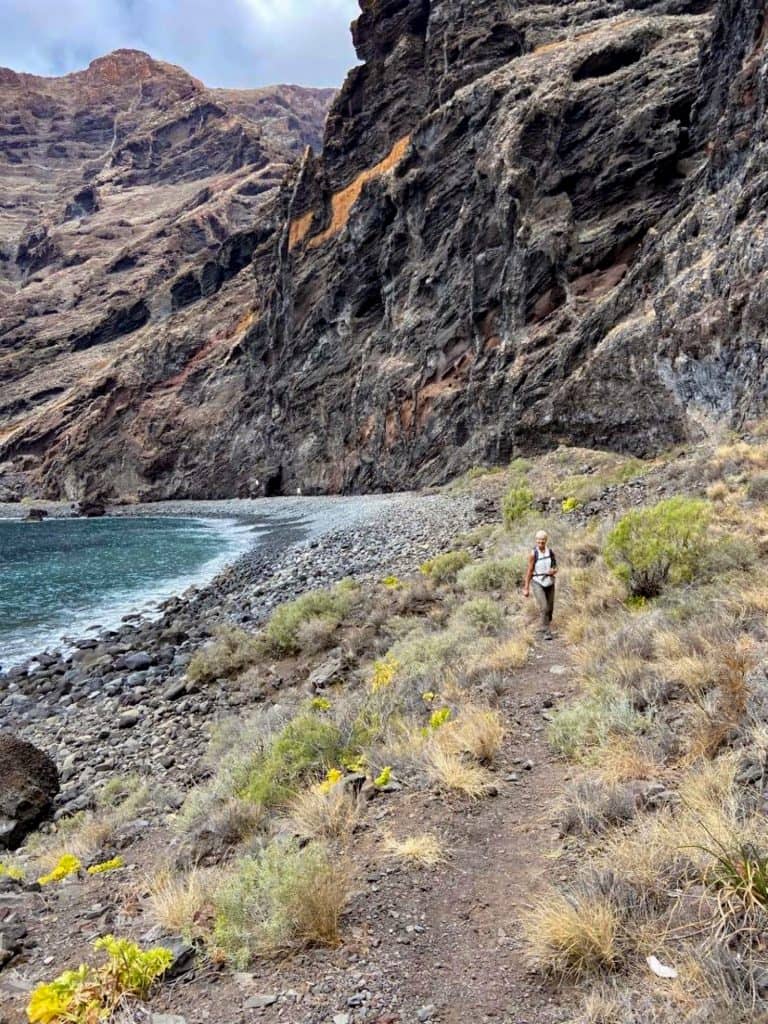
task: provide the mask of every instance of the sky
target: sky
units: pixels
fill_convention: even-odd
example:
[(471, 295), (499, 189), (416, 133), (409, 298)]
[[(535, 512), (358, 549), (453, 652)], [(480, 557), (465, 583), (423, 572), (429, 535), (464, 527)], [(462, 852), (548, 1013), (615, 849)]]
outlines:
[(158, 59), (178, 64), (208, 85), (216, 87), (253, 87), (266, 84), (287, 83), (314, 86), (338, 86), (356, 61), (348, 26), (359, 12), (358, 0), (0, 0), (0, 65), (40, 75), (59, 75), (86, 67), (92, 59), (119, 48), (143, 49)]

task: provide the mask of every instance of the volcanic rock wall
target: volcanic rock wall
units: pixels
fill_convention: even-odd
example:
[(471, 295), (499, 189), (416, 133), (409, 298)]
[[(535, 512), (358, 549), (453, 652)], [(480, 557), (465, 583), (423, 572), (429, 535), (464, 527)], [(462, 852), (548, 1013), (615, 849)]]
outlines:
[(766, 392), (766, 34), (764, 0), (566, 0), (548, 4), (495, 0), (365, 0), (353, 33), (362, 64), (351, 72), (329, 113), (320, 157), (308, 150), (247, 234), (252, 290), (222, 287), (210, 299), (203, 284), (180, 288), (189, 301), (179, 312), (188, 344), (175, 376), (166, 373), (174, 358), (144, 350), (133, 390), (104, 383), (68, 420), (67, 441), (22, 429), (5, 446), (8, 466), (30, 458), (28, 476), (50, 493), (76, 491), (90, 473), (110, 482), (113, 492), (153, 497), (386, 489), (438, 482), (472, 465), (570, 441), (643, 453), (764, 412)]
[(246, 338), (254, 390), (264, 395), (254, 430), (269, 470), (289, 488), (341, 490), (392, 487), (438, 481), (473, 464), (569, 441), (641, 452), (695, 435), (714, 422), (741, 420), (762, 411), (765, 395), (766, 280), (764, 218), (765, 39), (763, 3), (650, 2), (529, 4), (391, 0), (366, 5), (354, 33), (364, 64), (352, 72), (330, 113), (322, 158), (309, 160), (283, 197), (287, 229), (273, 248), (256, 255), (261, 276), (277, 263), (268, 304)]

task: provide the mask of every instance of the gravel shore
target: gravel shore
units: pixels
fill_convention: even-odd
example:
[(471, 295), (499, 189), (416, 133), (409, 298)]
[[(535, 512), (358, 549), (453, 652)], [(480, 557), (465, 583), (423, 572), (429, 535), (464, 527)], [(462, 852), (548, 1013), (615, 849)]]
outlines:
[[(457, 534), (477, 524), (478, 515), (472, 498), (410, 494), (349, 499), (279, 499), (279, 513), (291, 527), (280, 534), (283, 546), (250, 550), (203, 589), (189, 591), (164, 602), (156, 619), (131, 619), (120, 628), (75, 641), (71, 651), (46, 651), (0, 675), (0, 718), (5, 726), (49, 753), (62, 771), (59, 813), (70, 813), (88, 806), (101, 782), (113, 774), (142, 771), (183, 789), (195, 780), (200, 754), (213, 720), (240, 712), (255, 701), (254, 695), (235, 686), (213, 684), (201, 690), (187, 680), (185, 670), (195, 651), (209, 640), (216, 625), (224, 620), (255, 628), (276, 605), (310, 589), (326, 586), (346, 576), (368, 579), (411, 573), (427, 558), (445, 548)], [(119, 510), (118, 514), (216, 515), (256, 519), (266, 511), (263, 501), (169, 503)], [(277, 675), (271, 682), (277, 689), (282, 683)]]

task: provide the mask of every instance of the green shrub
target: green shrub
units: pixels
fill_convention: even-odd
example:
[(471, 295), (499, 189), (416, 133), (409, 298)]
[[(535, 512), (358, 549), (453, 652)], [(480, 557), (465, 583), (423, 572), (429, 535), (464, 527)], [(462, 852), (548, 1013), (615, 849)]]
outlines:
[(160, 947), (144, 951), (128, 940), (107, 935), (94, 942), (95, 951), (103, 950), (107, 955), (107, 963), (97, 969), (84, 964), (75, 970), (66, 971), (53, 981), (39, 985), (31, 994), (27, 1014), (30, 1024), (55, 1024), (66, 1021), (72, 1024), (91, 1024), (95, 1021), (111, 1019), (114, 1011), (125, 1003), (127, 997), (145, 998), (154, 981), (163, 975), (173, 961), (173, 954), (167, 949)]
[(556, 752), (567, 757), (573, 757), (591, 747), (604, 745), (611, 736), (630, 734), (640, 731), (644, 725), (644, 719), (633, 708), (629, 697), (615, 686), (603, 686), (569, 706), (553, 713), (548, 732), (549, 742)]
[(232, 874), (216, 893), (214, 942), (232, 962), (244, 968), (255, 955), (269, 955), (309, 945), (336, 945), (339, 939), (339, 919), (348, 898), (347, 873), (344, 866), (322, 844), (312, 843), (301, 848), (296, 844), (274, 842), (255, 856), (240, 861)]
[(501, 631), (505, 622), (505, 616), (504, 609), (495, 601), (486, 597), (478, 597), (461, 605), (454, 614), (459, 623), (465, 623), (472, 631), (487, 635), (494, 635)]
[(329, 631), (336, 627), (354, 605), (358, 588), (354, 581), (344, 580), (331, 590), (322, 590), (310, 591), (294, 600), (280, 605), (272, 614), (266, 627), (265, 637), (269, 650), (278, 655), (297, 653), (301, 648), (300, 642), (302, 627), (306, 628), (312, 620), (321, 620)]
[(606, 562), (628, 586), (632, 596), (649, 598), (658, 596), (667, 584), (689, 581), (699, 571), (703, 556), (707, 548), (707, 530), (710, 519), (710, 506), (706, 501), (676, 497), (661, 502), (651, 508), (631, 512), (624, 516), (608, 536), (604, 551)]
[(187, 675), (193, 682), (206, 683), (218, 678), (234, 676), (254, 663), (259, 657), (262, 651), (258, 638), (240, 628), (225, 624), (216, 630), (216, 639), (212, 644), (197, 651), (187, 669)]
[(466, 647), (466, 629), (450, 628), (434, 632), (416, 631), (393, 646), (388, 655), (397, 665), (397, 679), (404, 681), (412, 681), (418, 679), (428, 682), (436, 676), (442, 674), (447, 666), (454, 663)]
[(462, 551), (451, 551), (437, 556), (423, 563), (421, 567), (421, 572), (438, 583), (447, 582), (455, 579), (459, 571), (471, 562), (469, 552)]
[(463, 590), (487, 592), (508, 590), (522, 584), (526, 569), (526, 559), (522, 557), (499, 560), (486, 560), (466, 565), (457, 575), (457, 584)]
[(578, 498), (573, 496), (565, 498), (562, 502), (562, 512), (565, 514), (569, 514), (579, 508), (582, 503)]
[(305, 779), (312, 776), (320, 776), (339, 763), (345, 751), (340, 729), (328, 716), (307, 711), (290, 720), (268, 745), (263, 755), (257, 757), (239, 795), (267, 807), (279, 804), (290, 798)]
[(527, 484), (515, 482), (507, 491), (502, 499), (502, 514), (505, 527), (510, 528), (526, 514), (532, 507), (534, 499), (534, 493)]

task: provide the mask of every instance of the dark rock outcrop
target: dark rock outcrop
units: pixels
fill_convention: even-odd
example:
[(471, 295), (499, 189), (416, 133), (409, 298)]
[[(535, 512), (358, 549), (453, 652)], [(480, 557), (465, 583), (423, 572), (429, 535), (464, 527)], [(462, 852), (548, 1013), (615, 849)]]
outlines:
[[(403, 488), (443, 480), (477, 462), (497, 462), (566, 441), (643, 453), (761, 415), (768, 395), (765, 336), (768, 319), (768, 246), (765, 238), (768, 51), (764, 0), (563, 0), (550, 4), (491, 0), (361, 0), (362, 13), (352, 31), (362, 64), (351, 72), (329, 113), (321, 157), (308, 151), (282, 187), (205, 258), (175, 274), (162, 298), (149, 303), (149, 323), (117, 336), (113, 325), (133, 324), (134, 292), (100, 301), (99, 344), (84, 349), (78, 387), (39, 402), (11, 387), (6, 400), (15, 411), (1, 445), (9, 482), (23, 473), (49, 495), (73, 494), (89, 480), (107, 481), (111, 495), (186, 497)], [(25, 237), (25, 268), (60, 261), (61, 239), (44, 223)], [(155, 170), (146, 152), (121, 149), (120, 172), (148, 184)], [(18, 340), (14, 365), (34, 366), (34, 345)], [(167, 165), (181, 177), (198, 159), (177, 157)], [(93, 369), (107, 343), (112, 357), (108, 368)], [(254, 177), (236, 187), (240, 198), (256, 186)], [(182, 233), (193, 249), (199, 225)], [(10, 332), (16, 340), (31, 328), (23, 322)]]
[(0, 737), (0, 848), (16, 849), (26, 836), (52, 813), (54, 799), (59, 791), (59, 779), (56, 767), (51, 759), (33, 745), (24, 741), (9, 733), (1, 732)]
[[(283, 199), (287, 229), (261, 259), (260, 274), (276, 262), (269, 304), (246, 340), (252, 379), (264, 396), (254, 432), (264, 449), (263, 466), (281, 465), (286, 488), (349, 490), (436, 482), (479, 461), (494, 462), (566, 441), (644, 452), (701, 434), (710, 422), (738, 422), (763, 410), (766, 396), (765, 309), (768, 252), (762, 223), (766, 54), (762, 3), (647, 2), (509, 5), (444, 2), (413, 3), (366, 4), (355, 34), (366, 65), (350, 76), (330, 115), (323, 158), (307, 161)], [(413, 88), (393, 97), (384, 85), (402, 62)]]

